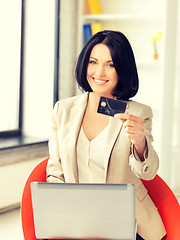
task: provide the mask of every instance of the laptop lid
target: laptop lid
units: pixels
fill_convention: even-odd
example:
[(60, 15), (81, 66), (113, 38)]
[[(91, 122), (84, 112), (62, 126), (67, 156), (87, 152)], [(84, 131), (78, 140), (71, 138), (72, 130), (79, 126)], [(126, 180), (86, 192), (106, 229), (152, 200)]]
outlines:
[(135, 194), (134, 185), (130, 184), (86, 184), (54, 183), (42, 183), (32, 182), (31, 187), (33, 210), (35, 229), (36, 238), (40, 239), (77, 238), (94, 238), (130, 240), (135, 239), (136, 233), (135, 210)]

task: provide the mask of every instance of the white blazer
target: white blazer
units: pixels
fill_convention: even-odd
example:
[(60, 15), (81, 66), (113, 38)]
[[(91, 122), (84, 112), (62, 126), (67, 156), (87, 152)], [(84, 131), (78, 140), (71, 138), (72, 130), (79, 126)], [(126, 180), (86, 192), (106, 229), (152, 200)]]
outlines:
[[(166, 233), (163, 223), (157, 209), (148, 194), (146, 189), (139, 178), (147, 180), (154, 178), (159, 166), (159, 159), (152, 145), (152, 141), (153, 139), (151, 134), (152, 118), (152, 111), (150, 107), (133, 101), (127, 101), (126, 113), (132, 114), (140, 117), (144, 120), (145, 135), (147, 143), (147, 147), (144, 154), (145, 161), (141, 162), (132, 146), (130, 141), (127, 136), (120, 120), (115, 118), (111, 120), (107, 138), (105, 139), (106, 149), (104, 153), (102, 153), (106, 163), (105, 174), (106, 172), (106, 183), (131, 183), (135, 185), (136, 199), (136, 217), (138, 225), (137, 232), (146, 240), (160, 240)], [(47, 165), (47, 182), (57, 182), (78, 183), (78, 172), (76, 150), (76, 144), (82, 121), (86, 108), (88, 97), (88, 93), (84, 93), (84, 94), (59, 101), (55, 105), (52, 116), (52, 124), (51, 135), (49, 141), (49, 148), (50, 158)]]

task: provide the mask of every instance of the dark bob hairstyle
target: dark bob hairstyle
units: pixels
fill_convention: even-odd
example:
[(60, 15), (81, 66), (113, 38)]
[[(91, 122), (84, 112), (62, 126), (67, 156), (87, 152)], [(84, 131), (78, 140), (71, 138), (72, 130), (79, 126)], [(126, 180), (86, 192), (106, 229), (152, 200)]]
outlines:
[(115, 69), (118, 76), (118, 82), (112, 94), (114, 96), (118, 99), (127, 100), (132, 97), (136, 95), (139, 87), (139, 82), (137, 70), (134, 56), (133, 51), (130, 44), (128, 40), (121, 32), (109, 30), (104, 30), (93, 35), (84, 46), (82, 50), (79, 55), (76, 66), (75, 73), (76, 80), (79, 86), (83, 91), (87, 92), (93, 92), (87, 80), (87, 69), (91, 52), (94, 46), (101, 43), (107, 46), (110, 52)]

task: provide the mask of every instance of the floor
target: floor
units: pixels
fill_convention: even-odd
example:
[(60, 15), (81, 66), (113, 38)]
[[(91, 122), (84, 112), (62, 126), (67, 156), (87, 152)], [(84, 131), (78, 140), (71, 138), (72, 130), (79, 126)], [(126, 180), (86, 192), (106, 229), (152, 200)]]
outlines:
[(15, 209), (15, 210), (7, 212), (7, 213), (0, 214), (0, 239), (7, 240), (24, 240), (24, 239), (21, 226), (20, 209)]

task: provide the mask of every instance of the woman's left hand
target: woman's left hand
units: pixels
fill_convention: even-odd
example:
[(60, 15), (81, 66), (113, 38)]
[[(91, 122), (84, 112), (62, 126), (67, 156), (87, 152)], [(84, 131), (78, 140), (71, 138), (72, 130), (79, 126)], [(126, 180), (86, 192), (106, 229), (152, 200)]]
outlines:
[(130, 114), (124, 113), (118, 113), (120, 114), (115, 114), (114, 117), (119, 119), (123, 122), (123, 126), (127, 134), (127, 136), (135, 147), (137, 152), (141, 159), (142, 157), (146, 146), (146, 142), (144, 134), (144, 130), (143, 119), (139, 117)]

